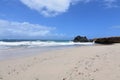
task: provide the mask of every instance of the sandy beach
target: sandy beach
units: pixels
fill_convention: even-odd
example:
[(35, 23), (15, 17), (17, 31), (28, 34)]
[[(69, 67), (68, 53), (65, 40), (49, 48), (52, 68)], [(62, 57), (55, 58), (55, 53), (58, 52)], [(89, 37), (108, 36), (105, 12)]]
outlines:
[(120, 78), (120, 44), (115, 44), (113, 45), (106, 45), (88, 46), (78, 47), (63, 49), (59, 50), (55, 50), (47, 52), (45, 52), (42, 54), (34, 56), (19, 58), (18, 59), (2, 60), (0, 62), (0, 80), (119, 80)]

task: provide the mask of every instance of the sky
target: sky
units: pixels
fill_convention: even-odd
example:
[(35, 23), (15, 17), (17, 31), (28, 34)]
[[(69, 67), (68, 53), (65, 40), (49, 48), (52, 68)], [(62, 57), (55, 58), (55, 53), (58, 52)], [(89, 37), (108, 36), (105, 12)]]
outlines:
[(120, 36), (120, 0), (0, 0), (0, 39), (74, 39), (72, 38), (78, 35), (85, 36), (87, 36), (89, 38), (107, 37), (112, 36)]

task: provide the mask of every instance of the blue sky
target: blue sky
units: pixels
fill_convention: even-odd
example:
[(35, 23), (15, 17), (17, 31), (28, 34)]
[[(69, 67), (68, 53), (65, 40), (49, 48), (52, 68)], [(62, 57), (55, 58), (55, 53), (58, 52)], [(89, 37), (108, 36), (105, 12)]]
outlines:
[(101, 37), (110, 36), (120, 36), (120, 0), (0, 0), (0, 39), (72, 39), (74, 36), (79, 35), (86, 36), (89, 38)]

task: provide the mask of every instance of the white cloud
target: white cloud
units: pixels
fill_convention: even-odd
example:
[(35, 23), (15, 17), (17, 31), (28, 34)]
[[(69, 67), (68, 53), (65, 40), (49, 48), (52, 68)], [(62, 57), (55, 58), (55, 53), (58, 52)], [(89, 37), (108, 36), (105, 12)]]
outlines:
[(115, 29), (120, 29), (120, 25), (116, 26), (113, 26), (110, 28)]
[(69, 9), (71, 5), (81, 2), (87, 3), (92, 2), (98, 1), (101, 2), (102, 1), (103, 2), (105, 6), (110, 8), (111, 7), (117, 7), (117, 5), (115, 3), (119, 0), (20, 0), (21, 2), (33, 10), (35, 10), (42, 14), (43, 15), (49, 17), (58, 15), (67, 11), (69, 10), (67, 9)]
[(19, 22), (12, 22), (5, 20), (0, 20), (0, 36), (13, 37), (43, 37), (47, 36), (45, 37), (50, 36), (54, 36), (54, 33), (51, 32), (54, 32), (55, 28), (53, 27), (48, 27), (37, 24), (33, 24), (26, 22), (21, 22), (23, 23)]
[(117, 5), (118, 0), (104, 0), (105, 4), (107, 8), (119, 7), (119, 5)]
[(26, 5), (32, 9), (37, 11), (41, 13), (43, 15), (48, 17), (52, 16), (56, 16), (57, 15), (65, 12), (69, 9), (70, 5), (72, 5), (80, 1), (89, 1), (87, 0), (20, 0), (22, 3)]

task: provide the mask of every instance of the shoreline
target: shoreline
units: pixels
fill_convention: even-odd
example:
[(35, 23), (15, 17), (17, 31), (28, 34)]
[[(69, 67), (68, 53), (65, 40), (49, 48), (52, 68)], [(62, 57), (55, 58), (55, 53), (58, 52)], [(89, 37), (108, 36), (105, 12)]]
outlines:
[[(38, 55), (51, 51), (54, 51), (59, 50), (72, 48), (79, 47), (83, 47), (83, 45), (73, 45), (71, 46), (52, 46), (38, 47), (15, 47), (11, 48), (13, 47), (6, 49), (2, 49), (4, 50), (0, 49), (0, 60), (6, 60), (9, 59), (7, 60), (14, 58), (12, 59), (19, 58), (26, 57)], [(92, 45), (84, 45), (84, 46), (88, 47), (86, 46), (93, 46), (96, 44)]]
[[(86, 46), (70, 48), (58, 50), (55, 50), (43, 53), (42, 54), (33, 56), (15, 59), (7, 60), (0, 61), (0, 80), (81, 80), (79, 79), (84, 80), (82, 79), (89, 80), (116, 80), (120, 79), (120, 61), (120, 52), (119, 50), (120, 44), (114, 44), (112, 45), (104, 45), (90, 46)], [(107, 75), (111, 75), (110, 76), (108, 79)]]

